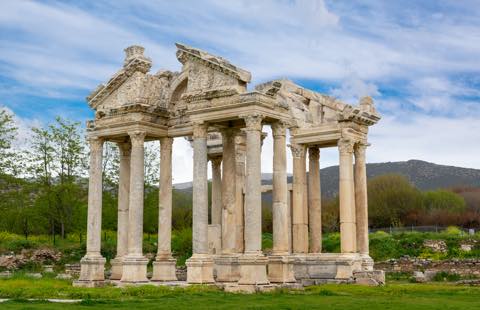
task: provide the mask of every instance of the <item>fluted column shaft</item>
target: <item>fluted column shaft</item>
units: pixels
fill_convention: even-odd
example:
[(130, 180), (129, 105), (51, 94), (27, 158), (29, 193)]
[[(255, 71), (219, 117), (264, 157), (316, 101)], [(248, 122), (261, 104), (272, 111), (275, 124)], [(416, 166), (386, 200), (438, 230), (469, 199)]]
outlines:
[(246, 165), (245, 134), (242, 132), (236, 136), (235, 156), (236, 158), (236, 196), (235, 200), (236, 204), (236, 217), (237, 233), (236, 248), (240, 254), (244, 252), (244, 189), (245, 181)]
[(169, 137), (162, 137), (160, 140), (160, 169), (159, 192), (159, 216), (158, 239), (158, 246), (157, 259), (166, 258), (171, 258), (171, 240), (172, 218), (172, 150), (173, 138)]
[(339, 179), (340, 221), (341, 247), (341, 253), (352, 253), (356, 252), (356, 232), (355, 209), (355, 195), (353, 169), (353, 148), (354, 144), (352, 141), (345, 139), (340, 139), (338, 144), (340, 157), (339, 164)]
[(305, 146), (298, 144), (292, 144), (291, 147), (293, 158), (293, 176), (292, 193), (293, 197), (292, 216), (292, 243), (293, 253), (308, 253), (308, 213), (304, 199), (308, 199), (305, 196), (306, 163), (305, 156)]
[(131, 146), (130, 142), (126, 142), (122, 143), (118, 143), (120, 157), (119, 170), (119, 178), (118, 201), (117, 236), (117, 249), (116, 258), (121, 258), (127, 254), (128, 244), (128, 230), (129, 208), (130, 177), (130, 172)]
[(262, 234), (261, 198), (261, 139), (262, 117), (258, 115), (249, 115), (244, 118), (246, 123), (246, 162), (245, 195), (245, 254), (261, 254)]
[(221, 169), (222, 157), (216, 157), (211, 159), (212, 169), (212, 196), (211, 219), (211, 224), (221, 224), (222, 212), (222, 180)]
[(192, 216), (193, 226), (193, 254), (208, 254), (208, 192), (207, 165), (208, 161), (207, 154), (207, 125), (203, 124), (195, 124), (193, 132), (194, 163), (193, 180), (193, 212)]
[(368, 224), (368, 209), (367, 186), (366, 163), (366, 158), (365, 156), (367, 144), (360, 143), (356, 145), (354, 153), (355, 155), (355, 196), (356, 218), (357, 251), (362, 254), (369, 254)]
[(146, 133), (142, 131), (136, 131), (129, 134), (132, 145), (131, 153), (130, 182), (129, 211), (128, 248), (128, 256), (137, 257), (143, 257), (143, 214), (144, 192), (144, 140)]
[(320, 164), (319, 166), (320, 153), (318, 147), (309, 147), (309, 168), (308, 195), (309, 205), (308, 209), (309, 231), (310, 253), (321, 253), (322, 247), (322, 227), (321, 198), (320, 175)]
[(99, 138), (89, 138), (90, 146), (90, 156), (89, 179), (88, 204), (87, 242), (86, 247), (86, 257), (96, 258), (97, 257), (101, 257), (101, 235), (102, 213), (102, 170), (103, 140)]
[(223, 158), (222, 173), (222, 253), (229, 254), (237, 252), (236, 249), (236, 238), (237, 234), (236, 229), (236, 214), (235, 210), (236, 204), (235, 205), (236, 185), (235, 187), (236, 180), (235, 173), (236, 173), (235, 150), (235, 138), (236, 130), (228, 128), (222, 131)]
[(273, 254), (279, 255), (284, 254), (288, 254), (290, 251), (289, 240), (290, 230), (288, 218), (290, 217), (287, 199), (288, 195), (286, 165), (286, 127), (284, 123), (279, 122), (272, 125), (273, 141), (273, 203), (272, 207), (273, 217)]

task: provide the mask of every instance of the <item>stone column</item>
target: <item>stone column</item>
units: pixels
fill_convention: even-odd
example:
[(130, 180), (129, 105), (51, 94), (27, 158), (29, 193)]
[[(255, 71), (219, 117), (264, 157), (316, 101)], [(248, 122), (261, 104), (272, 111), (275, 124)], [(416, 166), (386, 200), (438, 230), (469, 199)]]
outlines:
[(143, 243), (143, 213), (144, 191), (144, 140), (146, 135), (146, 131), (135, 131), (129, 133), (132, 146), (131, 154), (130, 179), (130, 185), (128, 231), (128, 254), (124, 257), (123, 264), (122, 282), (132, 283), (147, 282), (148, 280), (146, 276), (148, 259), (145, 258), (142, 247)]
[(222, 157), (216, 157), (211, 159), (212, 171), (212, 194), (211, 217), (211, 223), (214, 225), (221, 225), (222, 211), (222, 180), (221, 169)]
[(309, 164), (308, 197), (309, 202), (308, 205), (309, 233), (310, 247), (310, 253), (321, 253), (322, 247), (322, 237), (321, 198), (320, 175), (320, 167), (319, 163), (320, 153), (318, 147), (309, 147)]
[(236, 207), (236, 168), (235, 145), (235, 137), (238, 130), (231, 128), (227, 128), (222, 131), (223, 160), (222, 169), (222, 223), (221, 227), (222, 235), (222, 248), (221, 255), (215, 258), (216, 272), (217, 277), (215, 281), (222, 282), (236, 282), (239, 278), (238, 258), (237, 239), (238, 234), (236, 216), (237, 216)]
[(176, 260), (172, 257), (171, 250), (172, 209), (172, 150), (173, 138), (169, 137), (162, 137), (160, 140), (160, 168), (159, 191), (159, 215), (158, 238), (158, 249), (155, 262), (153, 262), (153, 268), (152, 281), (176, 281)]
[(207, 155), (207, 132), (208, 126), (205, 124), (194, 124), (193, 133), (194, 170), (193, 173), (193, 211), (192, 218), (193, 226), (192, 233), (193, 256), (186, 261), (187, 269), (187, 283), (213, 283), (213, 261), (211, 257), (208, 253), (208, 193), (207, 164), (208, 160)]
[(248, 115), (243, 117), (246, 124), (246, 162), (245, 207), (245, 248), (244, 255), (239, 259), (240, 269), (240, 278), (238, 282), (241, 285), (250, 285), (269, 284), (266, 271), (267, 259), (262, 252), (262, 228), (261, 205), (261, 137), (262, 121), (263, 117), (259, 115)]
[(117, 233), (117, 250), (116, 257), (110, 261), (111, 267), (112, 265), (110, 279), (115, 280), (121, 280), (123, 269), (123, 259), (126, 254), (127, 256), (128, 240), (128, 228), (129, 206), (130, 175), (130, 158), (131, 146), (130, 142), (124, 142), (122, 143), (117, 143), (119, 150), (120, 159), (119, 172), (118, 206)]
[(90, 157), (89, 180), (88, 200), (87, 237), (86, 254), (81, 260), (81, 270), (79, 280), (73, 283), (78, 286), (93, 286), (100, 285), (104, 280), (104, 265), (106, 260), (101, 254), (101, 235), (102, 213), (102, 169), (103, 139), (96, 137), (89, 138), (90, 148)]
[(340, 159), (339, 162), (339, 181), (340, 221), (341, 247), (341, 253), (356, 253), (356, 232), (355, 209), (355, 195), (353, 169), (353, 149), (354, 143), (350, 140), (342, 138), (338, 143)]
[(290, 215), (288, 199), (288, 188), (286, 166), (286, 125), (282, 122), (277, 122), (272, 125), (273, 141), (273, 202), (272, 206), (273, 218), (273, 249), (272, 254), (269, 258), (268, 275), (270, 281), (278, 283), (295, 282), (293, 271), (293, 261), (290, 255), (290, 241), (289, 237), (290, 233), (289, 219)]
[(211, 223), (208, 227), (208, 240), (209, 254), (215, 255), (221, 253), (222, 246), (222, 183), (221, 170), (222, 156), (217, 156), (210, 159), (212, 167), (212, 186), (211, 193), (212, 197), (211, 202)]
[(357, 249), (362, 258), (362, 268), (369, 270), (373, 270), (373, 261), (369, 255), (369, 244), (368, 221), (368, 209), (367, 186), (366, 161), (366, 157), (365, 155), (368, 144), (364, 143), (358, 143), (354, 149), (355, 161), (355, 199), (356, 221)]
[(292, 186), (293, 188), (292, 193), (293, 197), (292, 216), (292, 245), (293, 253), (298, 254), (304, 254), (308, 253), (308, 216), (304, 201), (308, 197), (305, 197), (305, 176), (306, 172), (305, 149), (305, 145), (295, 144), (291, 144), (291, 149), (293, 157), (293, 182)]
[(236, 130), (232, 129), (226, 129), (222, 131), (223, 158), (222, 173), (222, 254), (229, 254), (236, 253), (236, 234), (235, 203), (236, 185), (235, 187), (236, 180), (235, 175), (236, 171), (235, 152), (235, 136)]
[(244, 188), (245, 184), (246, 162), (246, 149), (245, 132), (243, 131), (236, 136), (236, 144), (235, 148), (236, 154), (236, 196), (235, 200), (236, 204), (235, 210), (236, 210), (237, 233), (236, 248), (239, 254), (244, 252)]

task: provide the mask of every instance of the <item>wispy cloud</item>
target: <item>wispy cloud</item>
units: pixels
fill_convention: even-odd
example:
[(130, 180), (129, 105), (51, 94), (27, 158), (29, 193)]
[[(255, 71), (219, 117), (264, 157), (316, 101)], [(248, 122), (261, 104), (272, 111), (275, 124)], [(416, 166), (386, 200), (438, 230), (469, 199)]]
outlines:
[[(327, 0), (203, 1), (182, 1), (118, 0), (66, 2), (25, 0), (0, 3), (0, 99), (18, 113), (30, 119), (37, 112), (42, 120), (55, 114), (76, 115), (81, 119), (89, 113), (83, 98), (100, 82), (104, 81), (121, 66), (124, 47), (133, 44), (142, 44), (154, 62), (154, 71), (160, 68), (178, 70), (180, 66), (175, 57), (174, 41), (184, 42), (223, 56), (240, 66), (252, 72), (254, 83), (281, 77), (308, 82), (309, 87), (325, 90), (330, 94), (354, 103), (363, 95), (373, 95), (384, 118), (373, 130), (371, 157), (380, 162), (395, 158), (419, 158), (480, 168), (480, 163), (466, 154), (480, 154), (480, 147), (473, 143), (458, 144), (464, 136), (473, 135), (467, 126), (475, 126), (473, 118), (480, 116), (479, 99), (480, 12), (478, 1), (390, 1), (368, 0), (353, 2)], [(189, 144), (179, 139), (175, 146), (185, 153), (175, 160), (185, 163), (190, 161)], [(182, 167), (173, 168), (180, 181), (191, 177), (191, 171)], [(448, 144), (464, 150), (461, 154), (441, 151), (448, 139), (453, 140)], [(267, 139), (264, 149), (264, 169), (270, 171), (268, 157), (272, 154)], [(327, 151), (322, 161), (334, 164), (338, 158), (335, 151)], [(428, 132), (440, 132), (443, 127), (449, 129), (441, 141)], [(387, 153), (394, 140), (398, 155)], [(407, 132), (417, 137), (415, 141), (403, 136)]]

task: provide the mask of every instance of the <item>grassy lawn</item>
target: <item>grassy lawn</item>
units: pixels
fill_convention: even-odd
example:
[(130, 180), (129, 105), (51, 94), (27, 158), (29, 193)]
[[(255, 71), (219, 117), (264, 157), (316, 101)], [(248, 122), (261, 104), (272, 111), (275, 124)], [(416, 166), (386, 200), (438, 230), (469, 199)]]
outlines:
[[(111, 287), (89, 289), (72, 287), (70, 281), (50, 279), (28, 279), (20, 276), (9, 279), (0, 280), (0, 298), (12, 298), (13, 300), (0, 304), (0, 309), (90, 309), (94, 308), (111, 309), (211, 309), (370, 309), (480, 309), (480, 287), (457, 286), (450, 284), (428, 284), (394, 283), (381, 287), (365, 287), (353, 285), (326, 285), (307, 288), (305, 291), (280, 291), (250, 295), (225, 293), (211, 287), (202, 287), (174, 288), (147, 286), (126, 288), (122, 289)], [(39, 301), (28, 301), (29, 297), (39, 299), (45, 298), (84, 299), (80, 304), (58, 304)]]

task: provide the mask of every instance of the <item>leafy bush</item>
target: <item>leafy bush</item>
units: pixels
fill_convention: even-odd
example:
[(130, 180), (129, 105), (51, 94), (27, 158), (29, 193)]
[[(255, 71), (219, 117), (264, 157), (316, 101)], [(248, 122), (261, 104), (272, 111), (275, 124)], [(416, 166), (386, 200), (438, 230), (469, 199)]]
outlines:
[(433, 281), (445, 281), (452, 282), (461, 280), (462, 277), (459, 274), (446, 272), (442, 271), (435, 274), (434, 278), (433, 276)]
[(324, 235), (324, 237), (322, 243), (323, 252), (338, 253), (340, 252), (340, 233), (331, 233)]
[(172, 234), (172, 250), (177, 259), (177, 265), (184, 265), (186, 260), (192, 255), (192, 228), (184, 228), (179, 230), (174, 230)]

